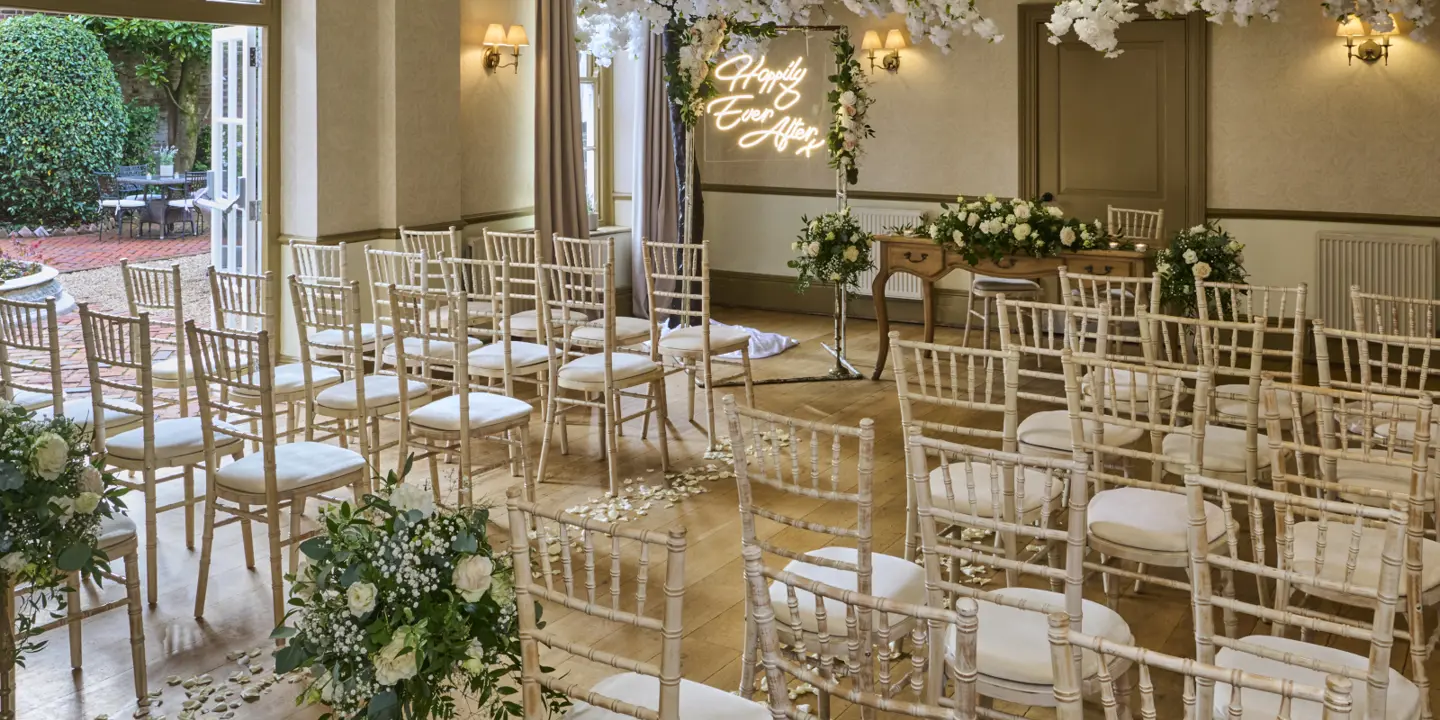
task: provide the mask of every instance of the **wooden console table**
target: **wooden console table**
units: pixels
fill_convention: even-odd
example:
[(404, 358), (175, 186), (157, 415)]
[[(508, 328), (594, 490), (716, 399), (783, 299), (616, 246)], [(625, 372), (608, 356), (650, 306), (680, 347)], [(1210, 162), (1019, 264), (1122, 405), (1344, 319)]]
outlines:
[(935, 282), (958, 268), (993, 277), (1036, 279), (1055, 276), (1062, 265), (1088, 275), (1144, 276), (1150, 274), (1151, 257), (1146, 253), (1134, 251), (1085, 251), (1044, 258), (1025, 256), (1006, 257), (997, 262), (986, 260), (971, 266), (960, 254), (950, 252), (928, 238), (878, 235), (874, 238), (877, 243), (878, 271), (871, 286), (880, 341), (872, 379), (877, 380), (886, 366), (889, 348), (885, 285), (892, 274), (902, 272), (917, 276), (922, 282), (922, 293), (925, 342), (933, 342), (935, 322), (933, 297)]

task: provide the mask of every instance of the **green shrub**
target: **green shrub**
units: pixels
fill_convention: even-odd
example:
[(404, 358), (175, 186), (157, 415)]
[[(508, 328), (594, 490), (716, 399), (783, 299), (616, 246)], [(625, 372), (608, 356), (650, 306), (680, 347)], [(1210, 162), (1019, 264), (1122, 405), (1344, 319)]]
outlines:
[(93, 173), (112, 170), (119, 161), (126, 137), (126, 118), (120, 87), (111, 61), (94, 35), (72, 19), (32, 14), (0, 22), (0, 221), (61, 226), (92, 220), (98, 216), (97, 191)]
[(207, 123), (201, 126), (197, 138), (195, 161), (191, 168), (192, 171), (207, 171), (210, 169), (211, 151), (211, 125)]
[(127, 118), (127, 127), (122, 154), (121, 165), (136, 165), (145, 164), (154, 158), (152, 148), (159, 125), (159, 109), (153, 106), (140, 104), (137, 100), (125, 103), (125, 110)]

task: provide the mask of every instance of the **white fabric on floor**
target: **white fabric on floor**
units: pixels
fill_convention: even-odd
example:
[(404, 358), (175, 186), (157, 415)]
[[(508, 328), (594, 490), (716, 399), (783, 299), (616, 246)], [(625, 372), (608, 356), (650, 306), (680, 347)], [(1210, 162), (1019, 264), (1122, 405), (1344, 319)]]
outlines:
[[(749, 353), (752, 360), (770, 357), (778, 355), (791, 348), (796, 347), (799, 343), (796, 339), (775, 333), (768, 333), (742, 326), (732, 325), (727, 325), (711, 319), (712, 331), (714, 327), (731, 328), (750, 334)], [(713, 357), (717, 359), (738, 361), (742, 359), (739, 352), (733, 352)], [(662, 338), (680, 327), (661, 327), (661, 334)], [(649, 342), (643, 344), (648, 351)]]

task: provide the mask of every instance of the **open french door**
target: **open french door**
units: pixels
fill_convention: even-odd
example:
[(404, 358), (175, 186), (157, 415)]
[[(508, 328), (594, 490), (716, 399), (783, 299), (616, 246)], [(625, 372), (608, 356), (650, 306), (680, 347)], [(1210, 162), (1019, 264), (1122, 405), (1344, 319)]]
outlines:
[(210, 184), (212, 243), (212, 264), (220, 271), (253, 274), (262, 272), (260, 262), (262, 186), (259, 164), (262, 158), (260, 69), (263, 58), (259, 28), (237, 26), (218, 28), (212, 31), (211, 179)]

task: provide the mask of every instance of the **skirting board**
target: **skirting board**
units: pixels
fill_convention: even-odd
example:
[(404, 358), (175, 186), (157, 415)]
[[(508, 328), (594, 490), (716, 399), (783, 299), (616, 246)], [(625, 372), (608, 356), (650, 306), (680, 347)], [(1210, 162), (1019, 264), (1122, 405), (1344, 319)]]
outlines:
[[(814, 284), (805, 293), (796, 293), (793, 277), (754, 273), (711, 270), (712, 301), (715, 305), (829, 316), (833, 310), (834, 298), (832, 286), (827, 284)], [(964, 291), (936, 288), (934, 299), (938, 326), (964, 327), (967, 295)], [(887, 298), (888, 317), (893, 322), (923, 324), (922, 304), (920, 300)], [(849, 304), (849, 316), (853, 318), (875, 319), (873, 300), (870, 295), (857, 295)]]

